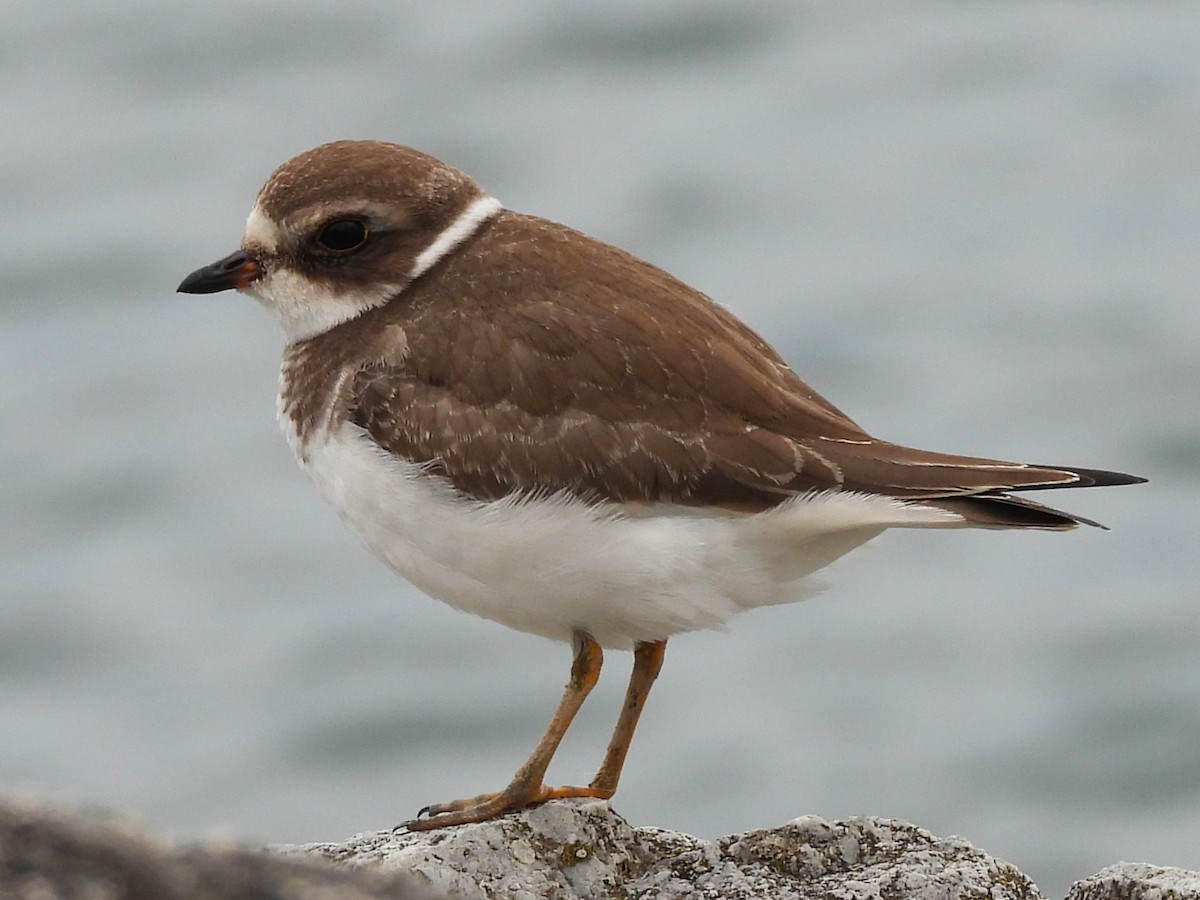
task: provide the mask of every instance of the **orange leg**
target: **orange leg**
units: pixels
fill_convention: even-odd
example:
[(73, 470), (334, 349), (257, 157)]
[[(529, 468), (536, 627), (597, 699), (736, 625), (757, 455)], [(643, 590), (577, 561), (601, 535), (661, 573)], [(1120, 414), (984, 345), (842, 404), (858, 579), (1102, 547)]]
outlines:
[(592, 788), (575, 787), (547, 788), (543, 783), (544, 775), (567, 729), (598, 679), (603, 659), (601, 648), (589, 635), (578, 631), (574, 636), (575, 652), (570, 679), (546, 731), (529, 758), (517, 772), (508, 786), (501, 791), (452, 802), (432, 805), (420, 811), (417, 818), (401, 826), (411, 831), (423, 831), (450, 825), (483, 821), (556, 798), (598, 796)]
[(634, 653), (634, 664), (623, 706), (603, 761), (590, 786), (599, 792), (599, 796), (610, 797), (615, 793), (626, 756), (648, 694), (661, 669), (665, 654), (666, 640), (637, 644)]
[(546, 771), (567, 729), (598, 679), (603, 659), (601, 648), (589, 635), (579, 632), (574, 636), (575, 652), (570, 679), (548, 728), (531, 755), (506, 788), (501, 791), (443, 804), (432, 805), (420, 811), (418, 818), (400, 826), (412, 831), (424, 831), (451, 825), (484, 821), (553, 799), (580, 797), (610, 798), (615, 791), (630, 742), (647, 695), (661, 667), (666, 641), (637, 644), (634, 666), (623, 707), (603, 762), (591, 784), (586, 787), (567, 786), (549, 789), (543, 782)]

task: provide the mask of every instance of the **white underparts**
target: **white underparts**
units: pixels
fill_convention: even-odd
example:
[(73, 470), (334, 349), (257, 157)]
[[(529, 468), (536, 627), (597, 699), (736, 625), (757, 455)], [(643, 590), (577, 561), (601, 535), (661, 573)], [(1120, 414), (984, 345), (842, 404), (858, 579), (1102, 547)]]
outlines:
[(442, 480), (381, 450), (360, 427), (344, 422), (319, 431), (302, 448), (289, 418), (281, 415), (281, 424), (301, 464), (320, 492), (372, 552), (423, 591), (459, 609), (525, 631), (567, 641), (574, 630), (585, 629), (604, 646), (617, 647), (719, 625), (743, 610), (801, 599), (816, 589), (805, 577), (890, 527), (953, 527), (963, 520), (953, 513), (874, 495), (836, 491), (799, 496), (768, 512), (750, 515), (658, 505), (626, 510), (615, 504), (590, 504), (567, 495), (480, 502), (465, 498)]

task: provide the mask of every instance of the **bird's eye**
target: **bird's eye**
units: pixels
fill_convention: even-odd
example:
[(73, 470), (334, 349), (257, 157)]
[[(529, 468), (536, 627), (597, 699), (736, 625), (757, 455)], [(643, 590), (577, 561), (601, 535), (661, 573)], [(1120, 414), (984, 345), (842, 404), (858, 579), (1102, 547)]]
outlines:
[(341, 254), (348, 253), (358, 249), (366, 243), (369, 233), (366, 223), (355, 219), (340, 219), (331, 222), (324, 226), (316, 237), (316, 241), (323, 249)]

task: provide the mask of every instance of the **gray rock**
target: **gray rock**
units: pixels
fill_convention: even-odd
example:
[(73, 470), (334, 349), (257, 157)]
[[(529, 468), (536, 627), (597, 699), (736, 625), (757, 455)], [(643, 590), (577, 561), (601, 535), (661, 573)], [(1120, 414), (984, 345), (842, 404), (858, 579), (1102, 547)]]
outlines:
[[(45, 806), (0, 801), (0, 900), (392, 900), (428, 900), (455, 897), (465, 900), (701, 900), (1042, 900), (1036, 886), (1018, 870), (956, 838), (941, 839), (902, 821), (865, 817), (834, 821), (809, 816), (769, 829), (751, 831), (710, 841), (656, 828), (633, 828), (601, 801), (559, 801), (499, 820), (424, 833), (386, 832), (360, 835), (344, 843), (273, 847), (266, 852), (225, 845), (174, 848), (145, 835), (126, 820), (100, 814), (49, 810)], [(1200, 873), (1124, 862), (1074, 884), (1067, 900), (1200, 900)]]
[(418, 876), (335, 869), (299, 859), (282, 859), (260, 852), (225, 845), (175, 849), (145, 835), (126, 820), (97, 812), (52, 810), (38, 804), (0, 801), (0, 897), (4, 900), (384, 900), (431, 900), (442, 895), (425, 888)]
[(956, 839), (941, 839), (902, 821), (865, 817), (832, 822), (816, 817), (800, 818), (776, 828), (751, 831), (711, 841), (659, 829), (633, 828), (601, 801), (559, 801), (495, 821), (423, 833), (387, 832), (358, 835), (345, 843), (272, 848), (278, 853), (312, 855), (338, 864), (389, 871), (415, 871), (425, 875), (434, 886), (470, 900), (608, 900), (612, 898), (720, 898), (724, 900), (852, 900), (856, 897), (919, 900), (1041, 900), (1036, 886), (1016, 868)]
[(1160, 867), (1142, 863), (1121, 863), (1107, 867), (1094, 875), (1073, 883), (1066, 900), (1197, 900), (1200, 896), (1200, 872), (1168, 867)]

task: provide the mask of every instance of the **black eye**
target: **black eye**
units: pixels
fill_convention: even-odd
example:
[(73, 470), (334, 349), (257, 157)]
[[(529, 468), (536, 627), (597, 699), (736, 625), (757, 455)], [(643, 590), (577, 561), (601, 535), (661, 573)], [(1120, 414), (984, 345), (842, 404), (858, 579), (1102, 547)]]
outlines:
[(361, 247), (367, 240), (369, 233), (367, 226), (364, 222), (352, 219), (339, 219), (331, 222), (323, 227), (317, 236), (316, 241), (323, 249), (338, 253), (348, 253)]

